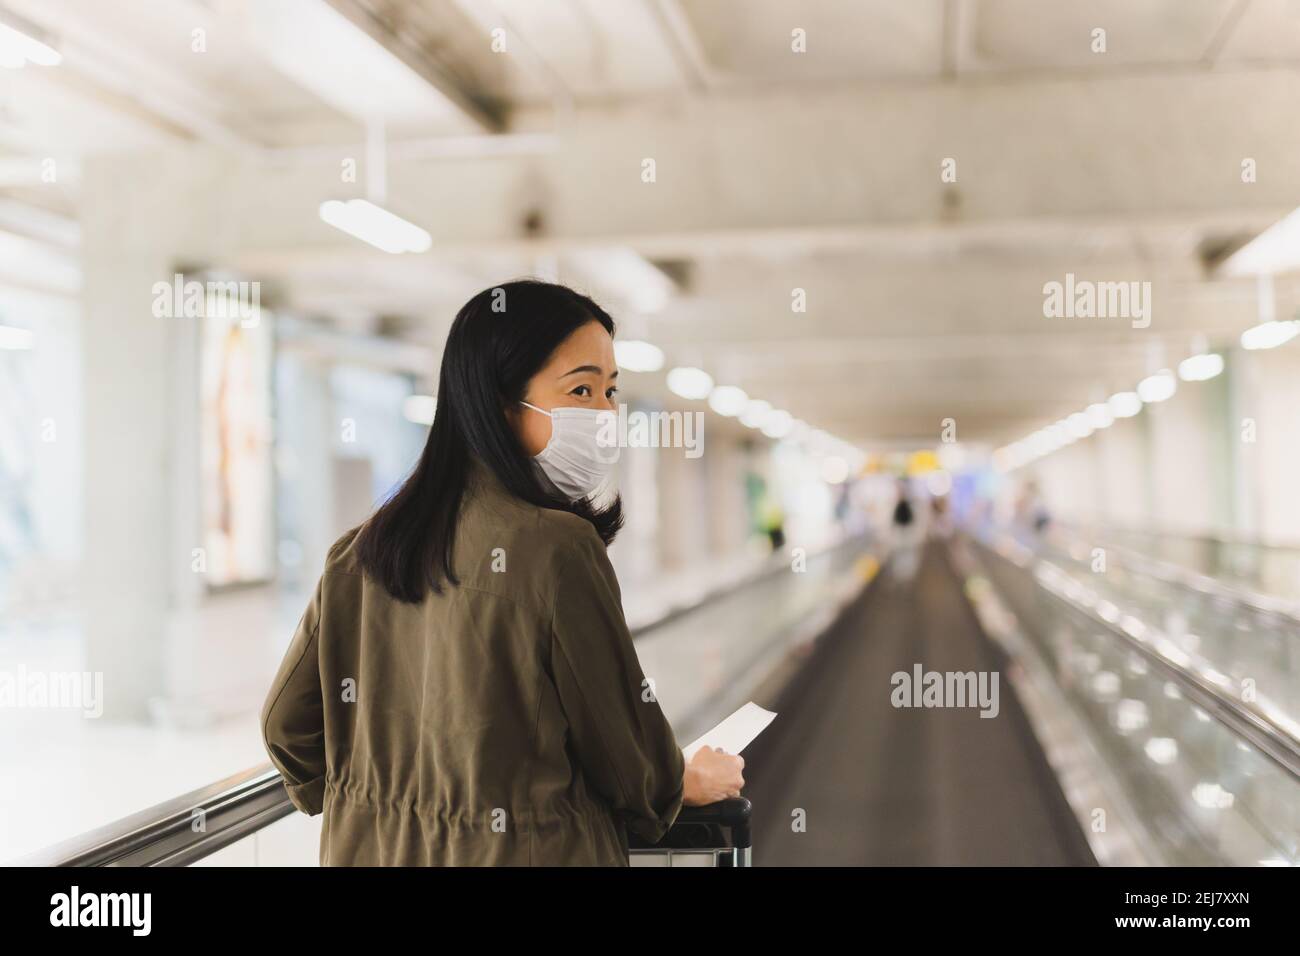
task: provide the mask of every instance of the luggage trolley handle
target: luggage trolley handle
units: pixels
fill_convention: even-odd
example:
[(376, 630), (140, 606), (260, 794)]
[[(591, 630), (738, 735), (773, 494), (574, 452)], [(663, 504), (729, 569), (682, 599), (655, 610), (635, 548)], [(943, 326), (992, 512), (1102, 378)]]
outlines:
[(633, 858), (644, 856), (666, 856), (670, 862), (675, 855), (693, 856), (708, 855), (713, 856), (715, 867), (748, 867), (752, 865), (751, 822), (752, 807), (748, 798), (734, 797), (703, 806), (682, 806), (673, 824), (660, 840), (652, 845), (633, 833), (627, 833), (629, 852)]
[(732, 797), (710, 804), (699, 806), (683, 806), (678, 814), (676, 823), (685, 823), (714, 824), (728, 828), (731, 833), (733, 846), (747, 850), (751, 848), (750, 823), (752, 808), (750, 801), (743, 797)]
[(750, 822), (752, 813), (752, 803), (745, 797), (732, 797), (710, 804), (699, 806), (682, 806), (675, 824), (698, 824), (720, 826), (729, 831), (732, 850), (732, 867), (750, 867), (752, 860), (752, 846)]

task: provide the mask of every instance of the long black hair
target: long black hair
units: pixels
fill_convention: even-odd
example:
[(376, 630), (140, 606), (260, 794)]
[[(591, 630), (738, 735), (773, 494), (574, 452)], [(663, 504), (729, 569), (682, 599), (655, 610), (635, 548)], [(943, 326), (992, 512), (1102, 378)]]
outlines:
[(620, 498), (599, 510), (586, 498), (571, 502), (540, 481), (530, 459), (509, 424), (504, 408), (523, 398), (528, 383), (565, 339), (588, 322), (597, 321), (613, 336), (616, 327), (610, 315), (588, 297), (561, 285), (534, 280), (518, 280), (480, 291), (462, 307), (450, 328), (442, 359), (434, 420), (418, 464), (397, 492), (374, 513), (358, 534), (359, 559), (365, 572), (398, 600), (418, 604), (430, 590), (440, 594), (445, 583), (459, 584), (451, 563), (456, 529), (472, 458), (477, 458), (515, 496), (537, 506), (567, 511), (588, 520), (607, 545), (624, 523)]

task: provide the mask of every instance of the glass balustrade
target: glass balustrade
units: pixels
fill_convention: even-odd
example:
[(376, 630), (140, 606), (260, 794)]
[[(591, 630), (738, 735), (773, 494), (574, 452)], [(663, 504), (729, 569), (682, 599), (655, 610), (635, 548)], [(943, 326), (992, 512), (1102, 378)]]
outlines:
[[(1249, 673), (1279, 692), (1277, 700), (1294, 704), (1294, 645), (1294, 622), (1268, 620), (1259, 613), (1167, 585), (1156, 588), (1140, 578), (1110, 569), (1094, 574), (1081, 556), (1030, 552), (1004, 539), (980, 550), (991, 579), (1020, 619), (1022, 628), (1050, 668), (1053, 677), (1167, 864), (1293, 865), (1300, 860), (1300, 780), (1293, 769), (1214, 712), (1217, 693), (1229, 701), (1236, 682)], [(1178, 649), (1187, 652), (1188, 677), (1196, 660), (1216, 660), (1230, 679), (1221, 687), (1207, 687), (1183, 676), (1175, 665)], [(1268, 750), (1296, 753), (1296, 740), (1273, 728), (1282, 745)], [(1157, 647), (1166, 633), (1173, 646)]]

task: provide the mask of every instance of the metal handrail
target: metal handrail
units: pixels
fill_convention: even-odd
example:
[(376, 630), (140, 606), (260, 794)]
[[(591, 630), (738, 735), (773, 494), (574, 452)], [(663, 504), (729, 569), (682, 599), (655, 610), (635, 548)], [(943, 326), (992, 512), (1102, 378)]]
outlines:
[[(1139, 573), (1148, 575), (1173, 586), (1195, 591), (1248, 609), (1253, 612), (1284, 618), (1293, 623), (1300, 624), (1300, 602), (1255, 591), (1242, 586), (1224, 583), (1187, 567), (1148, 556), (1122, 545), (1099, 545), (1105, 547), (1108, 553), (1119, 555), (1121, 566)], [(1070, 554), (1066, 554), (1073, 561), (1079, 560)]]
[[(1257, 591), (1238, 584), (1227, 584), (1184, 565), (1146, 554), (1126, 545), (1105, 543), (1104, 535), (1100, 538), (1085, 534), (1077, 526), (1066, 525), (1068, 532), (1077, 539), (1086, 538), (1120, 556), (1122, 566), (1147, 574), (1169, 584), (1211, 595), (1257, 612), (1292, 619), (1300, 624), (1300, 601)], [(1171, 532), (1160, 532), (1151, 536), (1184, 537), (1188, 540), (1224, 541), (1210, 536), (1177, 535)], [(1295, 549), (1243, 543), (1239, 545), (1279, 551), (1291, 551)]]
[[(1172, 529), (1102, 523), (1094, 525), (1104, 533), (1143, 536), (1156, 539), (1177, 540), (1200, 542), (1229, 547), (1245, 547), (1268, 552), (1291, 553), (1300, 556), (1300, 544), (1270, 544), (1244, 537), (1214, 533), (1201, 533), (1178, 531)], [(1057, 521), (1056, 524), (1076, 529), (1083, 527), (1084, 523), (1076, 521), (1061, 522)]]
[(19, 866), (86, 867), (111, 866), (187, 866), (294, 812), (281, 774), (268, 762), (238, 773), (115, 822), (61, 842), (14, 861)]
[[(750, 574), (736, 581), (722, 584), (706, 591), (694, 601), (673, 607), (656, 617), (628, 629), (634, 641), (715, 601), (729, 597), (747, 588), (761, 584), (788, 570), (789, 564), (786, 556), (773, 552)], [(871, 539), (866, 532), (841, 537), (808, 553), (805, 558), (811, 560), (830, 555), (844, 548), (861, 545)]]
[[(114, 866), (155, 867), (187, 866), (295, 812), (281, 775), (271, 764), (265, 763), (116, 822), (62, 842), (15, 861), (12, 865), (47, 867), (91, 867)], [(728, 827), (732, 833), (732, 849), (749, 857), (751, 801), (739, 796), (708, 805), (681, 808), (674, 824), (710, 824)]]

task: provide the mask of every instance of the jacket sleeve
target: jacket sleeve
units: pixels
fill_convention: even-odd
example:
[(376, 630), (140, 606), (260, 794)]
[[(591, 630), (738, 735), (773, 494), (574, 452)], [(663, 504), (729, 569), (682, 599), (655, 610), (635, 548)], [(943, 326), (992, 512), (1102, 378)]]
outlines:
[(617, 580), (599, 537), (592, 530), (569, 548), (560, 562), (552, 625), (552, 666), (556, 687), (569, 727), (571, 743), (588, 782), (607, 799), (635, 833), (656, 843), (674, 822), (682, 804), (684, 759), (670, 726), (643, 675), (622, 610)]
[(318, 665), (318, 646), (324, 576), (300, 621), (268, 694), (261, 713), (263, 740), (271, 761), (284, 778), (289, 797), (298, 809), (311, 816), (322, 812), (326, 764), (324, 741), (323, 704)]

